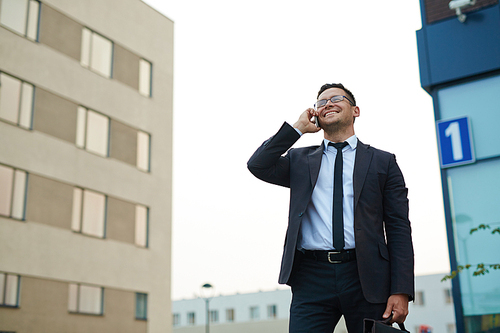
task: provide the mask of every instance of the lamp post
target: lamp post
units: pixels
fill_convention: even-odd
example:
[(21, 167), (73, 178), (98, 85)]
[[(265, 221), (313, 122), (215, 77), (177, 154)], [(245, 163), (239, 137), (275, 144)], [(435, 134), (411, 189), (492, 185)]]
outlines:
[(209, 311), (209, 302), (214, 295), (214, 288), (211, 284), (207, 283), (205, 283), (205, 284), (201, 286), (201, 297), (205, 300), (206, 308), (206, 328), (204, 332), (209, 333), (210, 312)]

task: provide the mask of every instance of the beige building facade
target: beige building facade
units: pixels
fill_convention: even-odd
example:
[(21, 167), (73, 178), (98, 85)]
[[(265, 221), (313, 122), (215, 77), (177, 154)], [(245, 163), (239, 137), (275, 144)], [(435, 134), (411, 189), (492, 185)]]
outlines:
[(173, 22), (139, 0), (0, 0), (0, 332), (170, 332), (172, 325), (170, 314), (172, 155), (173, 33)]

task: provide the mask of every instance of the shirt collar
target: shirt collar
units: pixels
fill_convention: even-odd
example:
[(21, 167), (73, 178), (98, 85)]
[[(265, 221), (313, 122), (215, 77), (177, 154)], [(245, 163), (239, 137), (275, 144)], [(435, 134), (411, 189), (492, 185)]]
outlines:
[[(354, 135), (345, 140), (345, 142), (347, 142), (349, 147), (353, 150), (355, 150), (357, 146), (358, 140), (356, 135)], [(328, 148), (328, 143), (332, 142), (324, 138), (324, 152), (326, 152)]]

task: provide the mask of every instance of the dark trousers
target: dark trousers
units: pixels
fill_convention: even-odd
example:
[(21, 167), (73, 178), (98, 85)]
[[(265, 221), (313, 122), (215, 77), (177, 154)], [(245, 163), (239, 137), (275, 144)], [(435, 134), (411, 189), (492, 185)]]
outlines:
[(364, 298), (360, 284), (356, 261), (338, 264), (334, 264), (304, 257), (298, 251), (299, 259), (296, 263), (290, 283), (293, 295), (290, 311), (289, 333), (331, 333), (334, 329), (343, 314), (349, 333), (363, 333), (363, 318), (381, 320), (386, 307), (385, 303), (370, 303)]

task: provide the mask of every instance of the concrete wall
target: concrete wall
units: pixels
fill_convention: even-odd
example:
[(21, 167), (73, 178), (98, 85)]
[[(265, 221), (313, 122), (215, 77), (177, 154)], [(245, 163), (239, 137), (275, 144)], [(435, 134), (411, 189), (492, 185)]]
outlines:
[(86, 315), (68, 312), (68, 297), (69, 283), (67, 282), (21, 276), (22, 285), (20, 297), (23, 301), (19, 309), (12, 309), (6, 308), (0, 311), (0, 326), (3, 331), (47, 333), (54, 332), (82, 333), (87, 332), (113, 332), (134, 333), (147, 332), (147, 322), (135, 319), (135, 293), (105, 287), (104, 294), (104, 315)]

